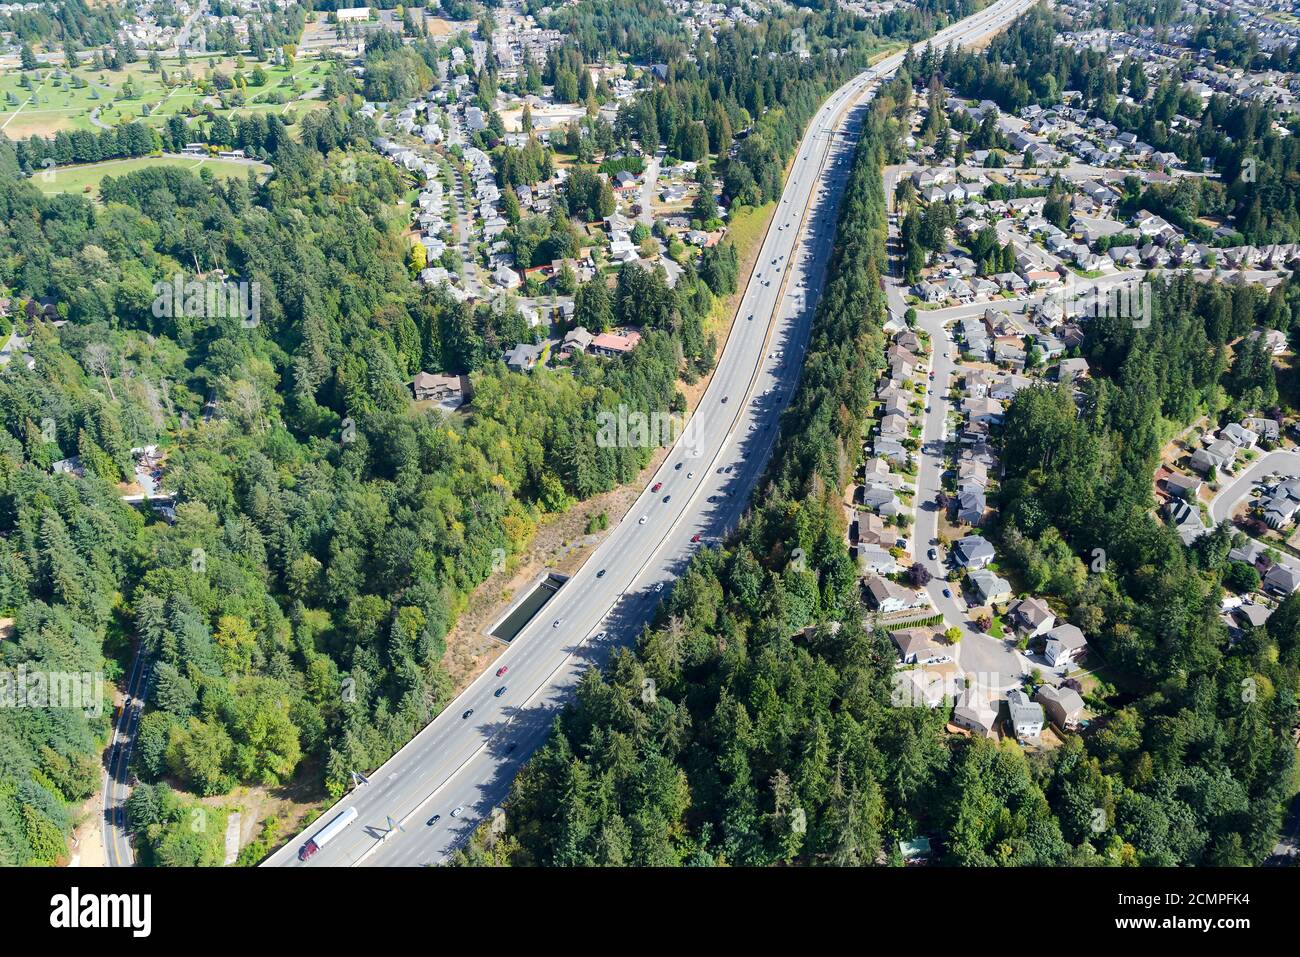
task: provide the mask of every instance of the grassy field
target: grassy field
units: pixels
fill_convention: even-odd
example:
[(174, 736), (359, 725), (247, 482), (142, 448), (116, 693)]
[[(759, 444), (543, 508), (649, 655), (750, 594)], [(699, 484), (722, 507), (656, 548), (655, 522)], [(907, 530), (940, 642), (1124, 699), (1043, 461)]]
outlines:
[(725, 339), (725, 333), (734, 317), (759, 251), (769, 221), (777, 203), (771, 202), (759, 207), (736, 207), (728, 224), (727, 238), (734, 244), (738, 258), (737, 292), (727, 297), (715, 300), (713, 310), (708, 322), (708, 331), (719, 332), (719, 339)]
[[(22, 87), (23, 72), (11, 70), (0, 71), (0, 129), (12, 140), (35, 135), (48, 136), (61, 130), (97, 130), (96, 118), (104, 126), (139, 119), (160, 127), (174, 114), (197, 115), (209, 109), (228, 116), (256, 112), (302, 112), (322, 105), (313, 95), (324, 77), (326, 66), (318, 60), (300, 60), (291, 68), (263, 66), (267, 82), (253, 86), (251, 75), (256, 63), (247, 60), (243, 73), (248, 80), (244, 106), (223, 108), (217, 94), (205, 94), (199, 86), (212, 70), (233, 77), (238, 68), (234, 58), (215, 56), (191, 59), (183, 68), (177, 60), (163, 60), (162, 68), (173, 85), (165, 87), (160, 74), (151, 73), (143, 60), (118, 71), (95, 71), (83, 68), (74, 72), (88, 85), (74, 90), (65, 69), (47, 68), (31, 73), (31, 90)], [(129, 83), (132, 96), (124, 98)], [(190, 81), (182, 79), (188, 70)]]
[(143, 169), (160, 166), (174, 166), (188, 169), (196, 173), (204, 166), (220, 177), (246, 176), (249, 169), (254, 169), (261, 173), (269, 172), (269, 168), (263, 164), (220, 159), (161, 156), (153, 156), (72, 166), (37, 173), (31, 181), (46, 194), (74, 192), (97, 192), (100, 183), (105, 175), (119, 176)]

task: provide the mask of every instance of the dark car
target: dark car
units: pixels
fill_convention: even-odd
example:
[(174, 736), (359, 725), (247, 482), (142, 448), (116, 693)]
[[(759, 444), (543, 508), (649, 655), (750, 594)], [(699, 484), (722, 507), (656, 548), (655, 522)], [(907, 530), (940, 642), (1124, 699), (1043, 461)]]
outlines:
[(511, 742), (507, 749), (507, 753), (511, 753), (515, 751), (518, 746), (518, 742)]
[(470, 708), (463, 712), (462, 718), (467, 719), (471, 717), (474, 713), (474, 709)]
[(600, 569), (596, 574), (596, 578), (601, 578), (605, 575), (606, 571), (605, 569)]
[(671, 495), (666, 495), (662, 500), (663, 503), (667, 503), (670, 501)]
[(935, 548), (929, 548), (928, 555), (929, 559), (933, 560), (937, 560), (937, 552)]
[(675, 466), (674, 468), (676, 471), (680, 471), (683, 467), (683, 463), (682, 462), (678, 462)]
[(952, 599), (952, 594), (949, 588), (945, 587), (943, 590), (943, 594), (945, 598)]
[(507, 688), (506, 686), (502, 686), (494, 692), (494, 697), (500, 697), (506, 692)]
[(442, 815), (436, 814), (426, 821), (426, 826), (433, 826), (440, 821)]

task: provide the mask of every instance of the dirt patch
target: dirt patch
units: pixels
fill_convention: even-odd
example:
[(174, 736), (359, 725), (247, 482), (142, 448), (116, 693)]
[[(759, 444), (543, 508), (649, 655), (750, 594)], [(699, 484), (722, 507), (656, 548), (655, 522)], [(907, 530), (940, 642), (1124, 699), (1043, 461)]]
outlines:
[(70, 855), (69, 866), (78, 867), (106, 867), (106, 858), (103, 840), (103, 797), (101, 788), (83, 802), (76, 813), (78, 822), (74, 828), (70, 844)]

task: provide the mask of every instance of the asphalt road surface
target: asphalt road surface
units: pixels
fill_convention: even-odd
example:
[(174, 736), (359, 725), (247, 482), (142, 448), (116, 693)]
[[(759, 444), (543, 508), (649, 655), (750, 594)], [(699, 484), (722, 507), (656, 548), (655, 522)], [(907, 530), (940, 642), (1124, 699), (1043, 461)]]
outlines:
[[(896, 71), (904, 56), (899, 52), (859, 75), (831, 96), (808, 126), (714, 377), (686, 429), (652, 481), (664, 483), (657, 493), (647, 488), (627, 516), (494, 664), (418, 735), (356, 789), (268, 859), (270, 866), (424, 865), (443, 862), (505, 798), (519, 766), (543, 743), (556, 715), (587, 668), (600, 666), (617, 645), (631, 641), (657, 606), (661, 593), (682, 571), (693, 552), (735, 525), (772, 448), (778, 419), (796, 383), (816, 297), (832, 247), (840, 194), (847, 180), (863, 108), (878, 81)], [(967, 42), (1000, 29), (1032, 4), (1029, 0), (1001, 0), (931, 39), (936, 46)], [(297, 860), (300, 846), (348, 806), (358, 808), (358, 819), (305, 863)]]

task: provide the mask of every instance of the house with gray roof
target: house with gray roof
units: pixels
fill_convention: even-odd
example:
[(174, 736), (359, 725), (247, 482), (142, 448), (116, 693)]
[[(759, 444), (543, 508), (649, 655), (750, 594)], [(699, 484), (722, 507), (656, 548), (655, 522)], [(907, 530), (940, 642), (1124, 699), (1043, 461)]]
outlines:
[(1049, 665), (1054, 668), (1071, 666), (1087, 650), (1087, 642), (1083, 633), (1077, 626), (1067, 623), (1061, 623), (1047, 632), (1044, 655)]
[(1039, 739), (1044, 723), (1044, 711), (1043, 706), (1030, 700), (1022, 689), (1013, 689), (1007, 696), (1010, 723), (1015, 737), (1021, 741), (1035, 741)]
[(987, 569), (980, 569), (970, 573), (967, 577), (967, 584), (974, 599), (974, 604), (981, 606), (997, 604), (1009, 600), (1012, 596), (1011, 586), (1009, 582)]
[(959, 540), (953, 547), (953, 552), (956, 562), (961, 566), (968, 569), (981, 569), (990, 564), (995, 558), (995, 550), (989, 542), (979, 535), (970, 535)]

